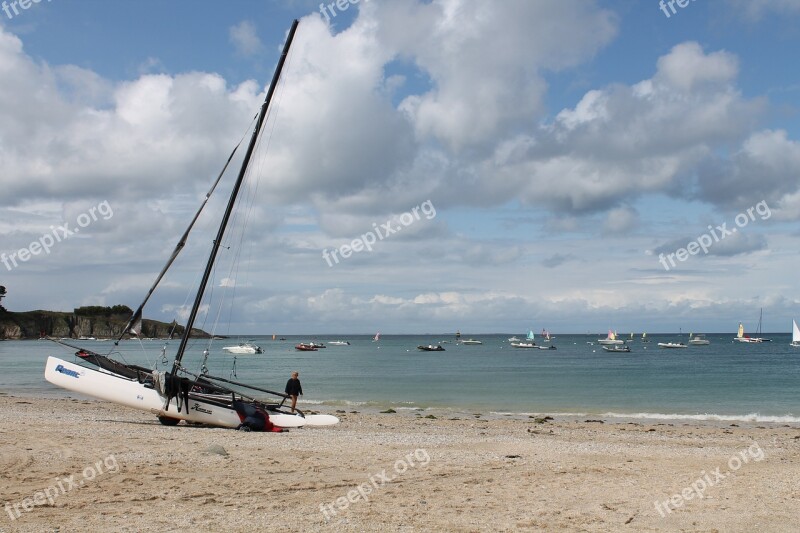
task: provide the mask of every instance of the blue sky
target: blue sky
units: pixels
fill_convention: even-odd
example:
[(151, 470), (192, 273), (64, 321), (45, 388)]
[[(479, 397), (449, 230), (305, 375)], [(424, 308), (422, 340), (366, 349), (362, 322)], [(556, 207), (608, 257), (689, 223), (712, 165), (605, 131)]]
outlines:
[[(66, 309), (89, 304), (136, 306), (227, 156), (257, 110), (292, 18), (301, 19), (298, 37), (250, 176), (243, 216), (230, 234), (233, 252), (223, 257), (205, 319), (221, 333), (322, 332), (533, 331), (734, 331), (739, 320), (750, 330), (763, 306), (767, 330), (788, 331), (800, 308), (795, 286), (800, 212), (798, 101), (800, 84), (793, 66), (800, 34), (800, 0), (696, 0), (667, 18), (656, 3), (630, 0), (484, 3), (465, 0), (422, 2), (357, 2), (327, 22), (315, 2), (87, 1), (54, 0), (34, 4), (10, 18), (0, 10), (0, 179), (6, 192), (0, 202), (0, 252), (9, 257), (103, 202), (113, 207), (114, 216), (93, 221), (80, 233), (27, 260), (0, 264), (9, 310)], [(182, 317), (231, 179), (225, 181), (184, 254), (146, 311), (146, 316), (164, 320)], [(429, 201), (436, 216), (423, 217), (365, 251), (328, 266), (322, 255)], [(754, 217), (734, 235), (666, 271), (658, 257), (675, 251), (761, 202), (770, 215)]]

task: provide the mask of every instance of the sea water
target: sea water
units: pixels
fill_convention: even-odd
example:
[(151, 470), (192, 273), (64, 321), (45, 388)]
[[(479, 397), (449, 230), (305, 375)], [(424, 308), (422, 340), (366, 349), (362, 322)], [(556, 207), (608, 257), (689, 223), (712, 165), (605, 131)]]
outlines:
[[(628, 343), (631, 353), (606, 353), (597, 342), (597, 336), (559, 334), (552, 343), (558, 350), (519, 349), (511, 347), (507, 335), (475, 335), (483, 345), (460, 345), (452, 335), (385, 335), (375, 343), (370, 336), (291, 336), (285, 341), (273, 341), (270, 336), (220, 340), (193, 340), (183, 362), (188, 370), (199, 373), (205, 348), (210, 352), (206, 363), (211, 374), (281, 392), (292, 370), (299, 371), (304, 393), (299, 406), (309, 409), (319, 404), (338, 409), (426, 409), (520, 415), (539, 414), (661, 419), (688, 419), (800, 423), (800, 396), (797, 389), (800, 376), (800, 349), (789, 347), (790, 335), (766, 335), (774, 341), (757, 344), (733, 343), (731, 334), (707, 335), (712, 344), (681, 349), (659, 349), (657, 342), (688, 342), (687, 335), (652, 335), (648, 344), (638, 339)], [(10, 394), (56, 397), (77, 396), (44, 381), (43, 373), (46, 359), (50, 354), (73, 362), (75, 350), (46, 341), (0, 341), (0, 390)], [(179, 342), (124, 340), (116, 347), (112, 341), (71, 341), (65, 341), (126, 362), (168, 370)], [(252, 339), (266, 351), (262, 354), (233, 356), (222, 351), (221, 347)], [(348, 340), (351, 346), (332, 346), (313, 352), (297, 352), (293, 346), (300, 341), (327, 342), (331, 340)], [(446, 340), (444, 352), (423, 352), (416, 347)], [(166, 348), (166, 364), (162, 363), (161, 348)]]

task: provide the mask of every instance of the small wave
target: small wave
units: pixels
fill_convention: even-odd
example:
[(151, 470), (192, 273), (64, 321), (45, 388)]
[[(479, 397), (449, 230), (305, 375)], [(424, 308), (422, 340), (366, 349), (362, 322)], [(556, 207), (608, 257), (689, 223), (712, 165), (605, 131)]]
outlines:
[(757, 413), (744, 414), (740, 415), (722, 415), (710, 413), (702, 414), (679, 414), (675, 413), (671, 414), (657, 413), (621, 413), (607, 412), (599, 416), (610, 418), (645, 419), (668, 420), (720, 421), (721, 422), (749, 422), (772, 423), (800, 423), (800, 417), (796, 417), (791, 415), (761, 415)]

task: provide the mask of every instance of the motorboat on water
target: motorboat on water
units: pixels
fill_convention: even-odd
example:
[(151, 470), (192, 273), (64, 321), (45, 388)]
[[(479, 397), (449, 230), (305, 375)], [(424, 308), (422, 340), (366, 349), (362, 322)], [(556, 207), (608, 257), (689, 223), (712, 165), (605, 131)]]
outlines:
[(613, 345), (609, 346), (607, 345), (602, 346), (602, 347), (605, 351), (610, 352), (622, 352), (627, 353), (631, 352), (631, 348), (629, 346), (621, 345)]
[(335, 346), (349, 346), (351, 342), (347, 341), (343, 341), (338, 340), (334, 341), (329, 341), (328, 345)]
[(295, 346), (295, 350), (302, 351), (316, 351), (318, 350), (317, 346), (312, 343), (300, 343)]
[(426, 351), (430, 352), (437, 351), (445, 351), (445, 348), (443, 346), (436, 344), (438, 345), (426, 345), (428, 346), (423, 345), (419, 345), (417, 348), (422, 351)]
[(693, 334), (695, 335), (690, 334), (689, 345), (710, 345), (710, 340), (706, 339), (704, 334)]
[(538, 346), (533, 342), (528, 341), (522, 342), (523, 341), (519, 342), (513, 342), (512, 341), (511, 346), (515, 348), (528, 348), (526, 349), (538, 348)]
[(230, 353), (239, 355), (242, 354), (259, 354), (263, 353), (263, 349), (260, 347), (250, 342), (244, 343), (238, 344), (240, 345), (223, 347), (223, 351)]
[(661, 348), (674, 349), (687, 348), (687, 345), (682, 343), (667, 342), (665, 343), (657, 343), (657, 346)]
[(468, 345), (483, 345), (482, 341), (473, 339), (469, 338), (471, 339), (463, 340), (462, 339), (461, 344)]
[(508, 341), (513, 343), (516, 342), (520, 342), (520, 340), (518, 337), (514, 336), (511, 337), (507, 339)]

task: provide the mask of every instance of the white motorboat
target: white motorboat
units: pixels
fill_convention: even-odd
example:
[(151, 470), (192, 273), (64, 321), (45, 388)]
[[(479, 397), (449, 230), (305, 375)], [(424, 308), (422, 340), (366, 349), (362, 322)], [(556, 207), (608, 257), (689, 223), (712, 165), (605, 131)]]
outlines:
[(509, 338), (508, 337), (508, 341), (513, 343), (516, 342), (520, 342), (520, 340), (518, 337), (514, 336), (513, 336)]
[(690, 334), (690, 338), (689, 343), (691, 345), (710, 345), (710, 340), (706, 339), (704, 334), (696, 334), (694, 335)]
[(239, 355), (242, 354), (259, 354), (263, 353), (263, 349), (260, 347), (250, 342), (245, 343), (241, 343), (235, 346), (229, 346), (221, 348), (226, 352)]
[(665, 343), (657, 343), (657, 346), (661, 348), (674, 349), (687, 348), (687, 345), (682, 343), (667, 342)]
[(335, 346), (349, 346), (351, 342), (347, 341), (343, 341), (338, 340), (334, 341), (329, 341), (328, 345)]
[(535, 348), (539, 348), (536, 344), (532, 342), (527, 341), (525, 342), (513, 342), (512, 341), (511, 346), (515, 348), (529, 348), (527, 349)]
[(468, 345), (483, 345), (482, 341), (473, 339), (469, 339), (461, 341), (461, 344)]

